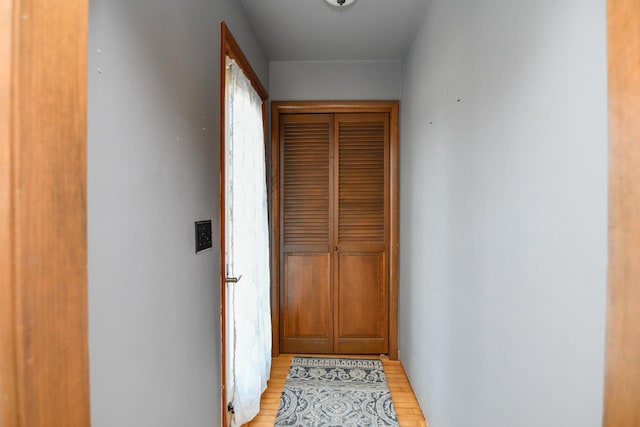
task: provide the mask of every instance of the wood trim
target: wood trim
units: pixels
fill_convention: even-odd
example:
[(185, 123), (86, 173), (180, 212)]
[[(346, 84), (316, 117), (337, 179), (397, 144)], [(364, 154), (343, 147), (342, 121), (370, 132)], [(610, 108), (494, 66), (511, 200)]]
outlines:
[[(225, 226), (226, 217), (225, 190), (225, 175), (226, 151), (225, 144), (227, 131), (226, 126), (226, 55), (234, 59), (241, 68), (263, 101), (262, 111), (263, 119), (263, 125), (266, 125), (266, 101), (269, 95), (233, 36), (225, 22), (220, 22), (220, 38), (221, 42), (220, 53), (220, 72), (219, 76), (220, 92), (220, 150), (219, 215), (220, 280), (221, 348), (221, 426), (228, 425), (226, 394), (226, 290), (225, 282), (226, 276), (225, 244), (226, 237)], [(266, 126), (264, 130), (265, 146), (265, 160), (266, 158)]]
[(640, 206), (640, 118), (640, 0), (609, 0), (607, 12), (608, 18), (609, 134), (610, 139), (609, 154), (610, 167), (609, 176), (609, 259), (605, 388), (603, 425), (607, 427), (630, 426), (640, 426), (640, 406), (638, 402), (640, 391), (640, 293)]
[(32, 1), (2, 0), (0, 7), (0, 134), (0, 299), (0, 421), (3, 426), (86, 426), (90, 425), (88, 353), (86, 220), (86, 97), (88, 4), (87, 0)]
[(390, 264), (389, 323), (389, 358), (392, 360), (398, 360), (398, 269), (399, 229), (399, 117), (399, 103), (395, 102), (390, 111), (390, 136), (391, 140), (390, 165), (390, 198), (391, 202), (390, 211), (390, 239), (389, 248)]
[(16, 330), (17, 326), (15, 316), (15, 282), (13, 270), (14, 261), (13, 208), (13, 196), (12, 163), (11, 158), (13, 141), (11, 135), (12, 108), (11, 101), (13, 29), (13, 0), (1, 0), (0, 5), (0, 167), (0, 426), (18, 426), (18, 383), (16, 362)]
[[(249, 79), (263, 101), (266, 101), (268, 97), (268, 92), (265, 88), (238, 44), (229, 29), (225, 22), (221, 22), (221, 47), (222, 56), (226, 55), (235, 60), (242, 69), (244, 73)], [(221, 85), (223, 85), (225, 81), (221, 81)], [(221, 74), (222, 77), (225, 74)]]
[(379, 112), (393, 113), (394, 105), (398, 105), (398, 101), (305, 101), (274, 101), (272, 104), (272, 111), (276, 111), (277, 114), (300, 113), (356, 113)]
[(275, 357), (280, 353), (279, 308), (280, 281), (279, 270), (280, 262), (279, 258), (280, 248), (280, 213), (279, 209), (280, 193), (279, 175), (280, 161), (280, 115), (287, 114), (312, 113), (371, 113), (375, 112), (386, 113), (390, 114), (390, 132), (391, 142), (390, 159), (391, 198), (390, 217), (390, 248), (389, 329), (389, 356), (393, 361), (398, 359), (397, 337), (398, 269), (398, 209), (399, 203), (398, 190), (399, 116), (399, 101), (273, 101), (271, 109), (271, 216), (273, 218), (271, 234), (272, 244), (272, 332), (273, 336), (272, 347), (272, 352)]
[(271, 246), (271, 306), (272, 328), (272, 356), (276, 357), (280, 355), (279, 326), (279, 317), (280, 319), (279, 302), (280, 294), (279, 290), (280, 276), (279, 272), (281, 263), (280, 256), (280, 233), (281, 229), (280, 222), (280, 178), (278, 173), (280, 160), (280, 140), (279, 117), (276, 107), (272, 102), (271, 113), (271, 137), (270, 152), (271, 156), (270, 179), (270, 202), (271, 224), (270, 230)]
[(219, 192), (219, 224), (220, 282), (220, 308), (221, 360), (221, 426), (226, 427), (228, 423), (226, 411), (226, 302), (226, 258), (225, 254), (226, 250), (226, 213), (226, 192), (225, 188), (226, 164), (226, 150), (225, 146), (226, 132), (226, 61), (227, 49), (226, 36), (229, 31), (223, 21), (221, 25), (220, 41), (221, 39), (220, 58), (219, 90), (220, 92), (220, 132), (219, 143), (220, 147), (219, 158), (220, 165)]

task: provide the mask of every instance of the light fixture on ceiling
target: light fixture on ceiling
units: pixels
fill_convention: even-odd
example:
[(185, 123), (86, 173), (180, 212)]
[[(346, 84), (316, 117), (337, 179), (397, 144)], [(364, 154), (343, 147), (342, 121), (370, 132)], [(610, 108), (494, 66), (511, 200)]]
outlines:
[(354, 3), (357, 0), (325, 0), (329, 5), (335, 8), (346, 8)]

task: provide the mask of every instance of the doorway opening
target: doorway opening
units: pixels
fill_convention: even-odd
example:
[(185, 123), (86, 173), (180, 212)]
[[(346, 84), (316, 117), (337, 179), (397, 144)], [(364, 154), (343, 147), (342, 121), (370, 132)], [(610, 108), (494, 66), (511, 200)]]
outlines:
[(253, 418), (259, 411), (261, 394), (265, 390), (270, 371), (271, 335), (269, 298), (270, 284), (269, 261), (269, 234), (266, 180), (265, 113), (266, 92), (226, 25), (221, 23), (221, 68), (220, 203), (221, 287), (222, 387), (222, 403), (223, 425), (239, 426)]
[(281, 101), (272, 103), (271, 177), (272, 259), (272, 320), (274, 357), (281, 352), (363, 354), (388, 353), (391, 360), (397, 360), (398, 162), (398, 101), (352, 101), (330, 102)]

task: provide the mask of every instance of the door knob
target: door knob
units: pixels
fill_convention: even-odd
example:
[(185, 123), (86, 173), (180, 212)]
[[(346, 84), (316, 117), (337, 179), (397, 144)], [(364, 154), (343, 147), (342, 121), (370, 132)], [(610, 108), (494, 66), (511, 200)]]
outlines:
[(335, 252), (339, 251), (339, 247), (338, 246), (334, 246), (334, 251), (337, 251)]

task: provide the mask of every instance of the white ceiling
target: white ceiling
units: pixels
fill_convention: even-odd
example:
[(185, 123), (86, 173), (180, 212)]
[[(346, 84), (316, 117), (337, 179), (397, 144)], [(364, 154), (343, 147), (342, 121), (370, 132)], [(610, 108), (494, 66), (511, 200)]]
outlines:
[(269, 61), (338, 60), (378, 60), (401, 59), (424, 16), (428, 0), (357, 0), (355, 4), (347, 9), (337, 11), (329, 7), (324, 0), (241, 0)]

